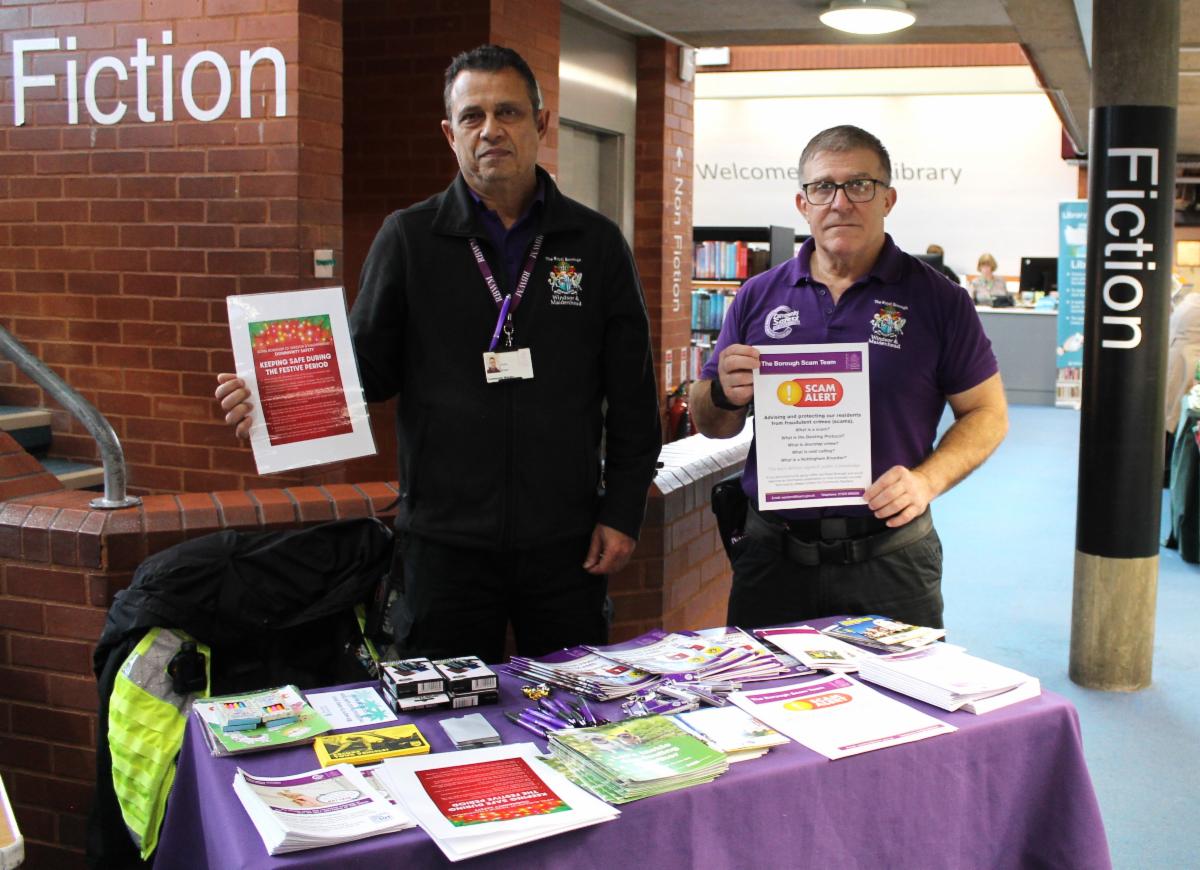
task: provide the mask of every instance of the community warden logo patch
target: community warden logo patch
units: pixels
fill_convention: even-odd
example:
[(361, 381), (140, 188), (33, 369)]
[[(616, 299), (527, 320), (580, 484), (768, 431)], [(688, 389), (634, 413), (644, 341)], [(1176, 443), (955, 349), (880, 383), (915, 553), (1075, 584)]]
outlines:
[(576, 268), (575, 264), (581, 262), (580, 258), (551, 258), (554, 262), (548, 280), (552, 293), (550, 305), (567, 305), (581, 307), (582, 303), (580, 294), (582, 278), (582, 272)]

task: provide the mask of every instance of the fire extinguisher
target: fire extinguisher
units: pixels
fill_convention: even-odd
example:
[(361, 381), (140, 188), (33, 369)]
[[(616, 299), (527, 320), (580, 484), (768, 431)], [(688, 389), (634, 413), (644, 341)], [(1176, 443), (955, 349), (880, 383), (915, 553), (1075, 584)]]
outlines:
[(684, 381), (668, 395), (667, 412), (667, 440), (672, 441), (687, 437), (694, 433), (688, 407), (687, 393), (690, 382)]

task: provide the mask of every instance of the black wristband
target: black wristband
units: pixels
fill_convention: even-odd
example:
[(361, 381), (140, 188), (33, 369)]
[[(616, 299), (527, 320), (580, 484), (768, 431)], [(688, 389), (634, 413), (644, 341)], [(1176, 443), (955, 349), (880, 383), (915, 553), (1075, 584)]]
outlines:
[(749, 402), (745, 405), (737, 405), (732, 403), (724, 392), (719, 376), (711, 381), (710, 397), (713, 405), (720, 409), (728, 411), (741, 411), (747, 409)]

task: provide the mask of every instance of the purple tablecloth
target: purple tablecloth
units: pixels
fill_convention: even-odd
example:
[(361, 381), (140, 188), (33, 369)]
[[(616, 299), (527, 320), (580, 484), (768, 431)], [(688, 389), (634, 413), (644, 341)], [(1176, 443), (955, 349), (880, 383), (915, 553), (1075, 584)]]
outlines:
[[(766, 868), (801, 867), (1026, 870), (1033, 868), (1111, 868), (1105, 831), (1083, 754), (1077, 712), (1068, 701), (1050, 692), (1038, 698), (980, 716), (944, 712), (901, 696), (893, 696), (957, 726), (958, 732), (833, 761), (793, 742), (774, 749), (761, 759), (736, 763), (715, 782), (623, 805), (619, 819), (469, 860), (467, 867), (563, 870), (634, 868)], [(237, 764), (256, 774), (277, 775), (319, 767), (310, 747), (213, 759), (193, 716), (185, 740), (155, 862), (156, 870), (175, 868), (355, 868), (452, 866), (420, 829), (271, 858), (230, 786)], [(532, 740), (543, 751), (546, 743), (510, 724), (501, 711), (526, 705), (516, 679), (501, 676), (501, 704), (480, 710), (508, 743)], [(453, 751), (437, 720), (471, 711), (439, 711), (414, 718), (436, 752)]]

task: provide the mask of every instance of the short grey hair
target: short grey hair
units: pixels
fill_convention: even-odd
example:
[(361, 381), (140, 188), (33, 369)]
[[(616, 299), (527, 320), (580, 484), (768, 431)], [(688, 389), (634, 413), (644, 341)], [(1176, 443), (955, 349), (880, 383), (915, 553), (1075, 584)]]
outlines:
[(841, 153), (862, 149), (871, 151), (876, 154), (883, 169), (885, 177), (881, 180), (890, 186), (892, 171), (890, 157), (886, 148), (878, 138), (864, 129), (851, 125), (842, 125), (829, 128), (815, 135), (804, 148), (799, 160), (799, 171), (802, 179), (806, 178), (805, 167), (818, 153), (827, 152)]

